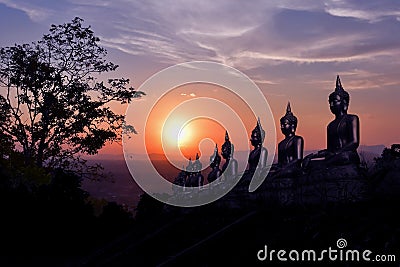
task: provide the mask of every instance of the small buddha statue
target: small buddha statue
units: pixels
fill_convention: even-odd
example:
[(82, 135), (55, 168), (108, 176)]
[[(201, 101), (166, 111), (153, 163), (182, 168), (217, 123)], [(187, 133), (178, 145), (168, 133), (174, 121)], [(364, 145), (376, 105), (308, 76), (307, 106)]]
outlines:
[(193, 163), (191, 157), (189, 159), (188, 165), (186, 167), (186, 172), (192, 172), (193, 170)]
[(237, 177), (238, 173), (238, 164), (237, 160), (233, 158), (234, 150), (234, 145), (230, 142), (228, 133), (226, 130), (225, 137), (225, 141), (221, 148), (221, 154), (225, 161), (221, 169), (221, 173), (224, 175), (224, 179), (230, 181), (236, 177)]
[(203, 186), (204, 182), (204, 177), (201, 173), (202, 167), (202, 163), (200, 162), (198, 153), (196, 153), (196, 159), (194, 163), (193, 164), (193, 176), (192, 186)]
[(262, 169), (266, 168), (267, 163), (267, 159), (268, 153), (267, 149), (263, 146), (263, 144), (265, 136), (265, 132), (262, 128), (261, 126), (260, 119), (258, 119), (257, 124), (253, 130), (252, 131), (250, 141), (252, 145), (254, 148), (250, 153), (248, 159), (248, 168), (247, 172), (254, 173), (258, 166)]
[(192, 185), (191, 180), (192, 182), (192, 177), (194, 172), (193, 163), (191, 157), (189, 159), (188, 165), (186, 167), (186, 181), (185, 186), (187, 187), (191, 187)]
[(187, 177), (187, 171), (186, 173), (184, 166), (181, 171), (182, 172), (179, 172), (178, 176), (175, 178), (173, 183), (176, 185), (183, 186), (185, 186)]
[(271, 174), (288, 175), (298, 174), (300, 170), (301, 164), (302, 158), (303, 160), (304, 141), (302, 137), (295, 134), (297, 126), (298, 120), (294, 115), (291, 110), (290, 102), (289, 101), (286, 109), (286, 113), (280, 120), (281, 132), (285, 137), (278, 145), (278, 162), (271, 170)]
[(219, 168), (221, 161), (221, 157), (218, 152), (218, 149), (217, 144), (216, 144), (213, 155), (210, 158), (210, 166), (212, 170), (211, 171), (208, 175), (207, 179), (208, 181), (208, 183), (210, 183), (214, 181), (220, 177), (222, 173), (221, 169)]
[(185, 187), (186, 185), (188, 174), (185, 170), (184, 166), (183, 166), (181, 171), (179, 172), (178, 176), (174, 179), (172, 189), (175, 194), (178, 193), (182, 192), (183, 189), (179, 187)]
[(359, 144), (360, 128), (358, 115), (349, 114), (347, 113), (350, 99), (348, 92), (345, 91), (341, 83), (339, 75), (338, 74), (336, 81), (336, 86), (334, 91), (329, 96), (329, 103), (331, 112), (335, 115), (334, 120), (329, 123), (327, 127), (327, 149), (321, 150), (314, 154), (309, 155), (304, 159), (303, 166), (306, 168), (314, 164), (315, 159), (320, 159), (316, 165), (324, 164), (325, 167), (350, 164), (360, 164), (360, 159), (357, 150)]

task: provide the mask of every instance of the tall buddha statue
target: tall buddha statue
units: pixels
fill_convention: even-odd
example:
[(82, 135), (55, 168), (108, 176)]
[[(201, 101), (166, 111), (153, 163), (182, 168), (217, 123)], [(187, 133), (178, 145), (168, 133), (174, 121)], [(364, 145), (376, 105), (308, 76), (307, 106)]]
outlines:
[(319, 158), (321, 163), (327, 166), (335, 165), (358, 164), (361, 162), (357, 150), (359, 145), (360, 131), (359, 120), (358, 115), (348, 114), (349, 101), (350, 99), (348, 92), (345, 91), (341, 83), (339, 75), (338, 74), (336, 81), (336, 86), (334, 91), (329, 96), (329, 103), (331, 112), (335, 115), (334, 120), (329, 123), (327, 127), (327, 149), (321, 150), (314, 154), (308, 155), (304, 160), (303, 166), (307, 168), (313, 160)]
[(220, 177), (222, 173), (221, 169), (219, 168), (221, 161), (221, 157), (218, 152), (218, 148), (217, 144), (216, 144), (213, 155), (210, 158), (210, 166), (212, 170), (211, 171), (208, 175), (208, 178), (207, 176), (208, 183), (210, 183), (214, 181)]
[(250, 152), (248, 160), (248, 172), (253, 173), (254, 173), (258, 166), (262, 169), (266, 167), (267, 161), (268, 152), (266, 148), (262, 146), (264, 141), (265, 136), (265, 132), (262, 128), (261, 126), (260, 119), (258, 119), (257, 124), (253, 130), (252, 131), (250, 141), (254, 149)]
[(235, 178), (238, 174), (238, 164), (237, 160), (233, 158), (234, 150), (234, 145), (230, 142), (228, 133), (226, 130), (225, 137), (225, 141), (221, 148), (221, 154), (225, 161), (221, 169), (221, 172), (224, 176), (225, 180), (230, 180)]
[(278, 144), (278, 163), (271, 169), (272, 173), (283, 175), (292, 175), (298, 173), (300, 170), (301, 164), (302, 158), (303, 160), (304, 141), (302, 137), (295, 134), (297, 126), (298, 121), (296, 115), (295, 117), (291, 110), (290, 102), (288, 102), (286, 110), (286, 114), (280, 119), (280, 125), (282, 134), (286, 137)]

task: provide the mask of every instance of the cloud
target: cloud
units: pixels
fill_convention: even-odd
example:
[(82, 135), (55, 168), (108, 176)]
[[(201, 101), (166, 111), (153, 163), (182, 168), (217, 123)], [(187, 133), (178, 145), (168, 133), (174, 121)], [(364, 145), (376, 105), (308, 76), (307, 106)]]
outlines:
[(190, 97), (196, 97), (196, 94), (194, 93), (182, 93), (179, 95), (183, 96)]
[(261, 67), (287, 63), (296, 64), (332, 64), (370, 61), (386, 57), (399, 55), (400, 39), (397, 34), (400, 30), (399, 9), (393, 1), (387, 0), (377, 1), (367, 0), (362, 2), (334, 0), (324, 1), (265, 1), (259, 0), (248, 2), (214, 1), (210, 0), (198, 1), (168, 0), (164, 1), (90, 0), (82, 2), (77, 0), (59, 1), (19, 1), (0, 0), (7, 5), (24, 11), (33, 19), (52, 23), (58, 19), (60, 23), (65, 22), (66, 17), (82, 16), (90, 24), (101, 38), (102, 45), (135, 56), (144, 56), (163, 63), (172, 64), (195, 60), (209, 60), (224, 63), (244, 71)]
[(400, 8), (397, 1), (387, 0), (373, 1), (375, 0), (363, 0), (361, 5), (360, 1), (351, 0), (337, 0), (333, 1), (327, 1), (325, 4), (325, 11), (333, 16), (354, 18), (362, 20), (366, 20), (373, 23), (389, 17), (398, 17), (400, 14)]
[(40, 7), (30, 3), (31, 2), (23, 1), (22, 1), (0, 0), (0, 2), (8, 7), (23, 11), (23, 12), (27, 14), (32, 21), (37, 22), (43, 21), (47, 19), (51, 14), (52, 16), (52, 11), (49, 9), (44, 7)]
[(372, 72), (364, 70), (355, 69), (353, 72), (345, 72), (341, 74), (341, 78), (342, 77), (347, 80), (345, 88), (352, 90), (358, 90), (383, 89), (388, 87), (395, 86), (400, 86), (400, 80), (398, 79), (398, 75), (387, 73)]

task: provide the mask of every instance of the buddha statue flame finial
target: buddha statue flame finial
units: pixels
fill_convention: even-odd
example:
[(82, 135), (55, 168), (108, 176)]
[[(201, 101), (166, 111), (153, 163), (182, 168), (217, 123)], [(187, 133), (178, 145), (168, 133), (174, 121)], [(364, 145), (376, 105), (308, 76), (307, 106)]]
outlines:
[(339, 75), (337, 75), (336, 84), (336, 86), (334, 92), (331, 93), (329, 97), (330, 99), (336, 95), (338, 95), (343, 99), (344, 99), (347, 104), (349, 104), (349, 97), (350, 99), (348, 92), (343, 88)]
[(337, 75), (336, 84), (335, 92), (336, 90), (336, 92), (340, 91), (344, 91), (344, 87), (343, 89), (339, 75)]
[(296, 126), (297, 126), (297, 117), (295, 116), (294, 115), (291, 110), (291, 106), (289, 100), (287, 106), (286, 110), (286, 114), (280, 119), (281, 124), (285, 121), (283, 120), (288, 120), (288, 121)]
[(253, 128), (252, 134), (257, 133), (261, 138), (260, 142), (263, 143), (265, 138), (265, 132), (262, 127), (261, 124), (260, 119), (258, 116), (257, 123), (257, 124), (254, 129)]

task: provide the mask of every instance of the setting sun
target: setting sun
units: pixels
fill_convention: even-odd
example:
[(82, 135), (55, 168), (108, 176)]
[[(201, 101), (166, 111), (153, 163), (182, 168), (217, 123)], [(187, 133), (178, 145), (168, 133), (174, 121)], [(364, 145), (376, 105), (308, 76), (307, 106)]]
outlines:
[[(213, 103), (199, 102), (206, 97), (211, 97), (229, 104), (240, 118), (240, 122), (244, 123), (247, 133), (249, 133), (254, 126), (256, 119), (249, 107), (234, 94), (222, 87), (215, 85), (203, 83), (197, 83), (193, 84), (187, 84), (173, 89), (166, 94), (154, 105), (146, 123), (145, 137), (146, 149), (149, 154), (162, 154), (181, 157), (183, 155), (186, 159), (195, 157), (197, 153), (202, 154), (202, 150), (207, 155), (212, 154), (216, 143), (220, 149), (220, 147), (224, 141), (225, 131), (228, 130), (234, 141), (240, 136), (235, 129), (241, 128), (229, 115), (228, 110), (220, 107), (214, 115), (220, 115), (220, 121), (211, 119), (210, 108)], [(247, 150), (248, 142), (242, 143), (237, 142), (237, 150)], [(225, 118), (225, 128), (222, 124)], [(206, 139), (211, 142), (201, 142)], [(195, 100), (200, 101), (195, 104)]]
[(193, 131), (190, 126), (186, 125), (180, 130), (178, 137), (178, 146), (181, 147), (185, 146), (189, 144), (190, 144), (192, 138), (193, 132)]

